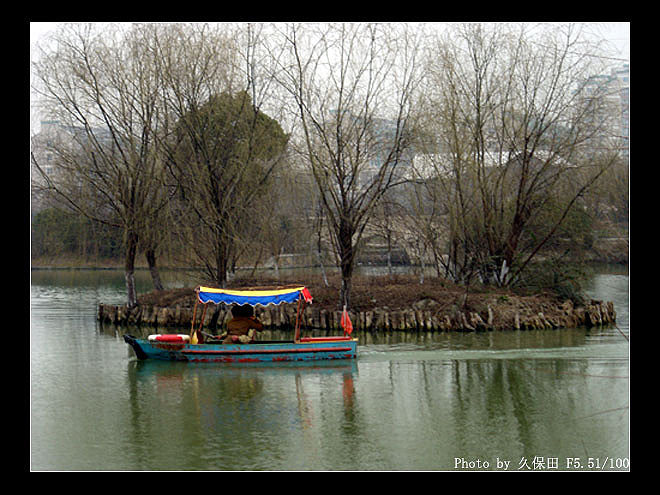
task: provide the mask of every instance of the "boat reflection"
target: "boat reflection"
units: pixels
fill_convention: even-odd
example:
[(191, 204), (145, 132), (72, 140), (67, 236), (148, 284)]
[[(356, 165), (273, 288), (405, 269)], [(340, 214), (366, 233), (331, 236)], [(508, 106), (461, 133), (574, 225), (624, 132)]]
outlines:
[[(197, 445), (203, 437), (203, 443), (214, 446), (215, 465), (220, 469), (260, 469), (263, 467), (235, 464), (237, 460), (231, 458), (230, 451), (247, 448), (277, 450), (280, 442), (314, 442), (328, 408), (347, 418), (353, 417), (356, 392), (353, 379), (358, 370), (356, 360), (276, 363), (206, 364), (202, 366), (191, 366), (186, 363), (145, 360), (128, 362), (128, 378), (133, 434), (142, 439), (142, 450), (159, 446), (158, 436), (165, 435), (181, 437), (177, 442), (184, 448), (187, 443)], [(163, 469), (180, 469), (185, 467), (175, 465)], [(162, 411), (161, 415), (154, 415), (154, 411)]]

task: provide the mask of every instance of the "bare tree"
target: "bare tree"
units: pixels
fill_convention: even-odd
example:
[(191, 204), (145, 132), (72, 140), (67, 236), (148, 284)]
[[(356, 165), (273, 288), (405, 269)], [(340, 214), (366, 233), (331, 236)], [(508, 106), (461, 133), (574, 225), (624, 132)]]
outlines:
[(419, 37), (405, 25), (349, 24), (292, 25), (279, 30), (289, 58), (282, 58), (278, 80), (293, 98), (298, 112), (301, 135), (301, 152), (313, 174), (328, 221), (342, 276), (340, 299), (342, 305), (349, 306), (352, 276), (357, 247), (374, 208), (386, 191), (398, 182), (397, 172), (411, 141), (410, 122), (414, 91), (419, 80), (418, 51)]
[(173, 132), (163, 142), (169, 168), (177, 186), (186, 212), (182, 220), (187, 228), (192, 226), (189, 239), (196, 255), (206, 269), (206, 274), (220, 286), (226, 283), (228, 271), (236, 257), (241, 238), (247, 231), (243, 225), (250, 220), (252, 200), (264, 191), (272, 172), (284, 157), (287, 137), (276, 121), (260, 111), (261, 100), (255, 101), (253, 97), (264, 98), (256, 65), (255, 33), (247, 28), (247, 41), (242, 43), (245, 27), (236, 30), (231, 26), (194, 25), (166, 25), (159, 29), (153, 46), (158, 55), (163, 83), (163, 101), (173, 125)]
[(168, 199), (162, 194), (162, 164), (156, 145), (161, 116), (158, 105), (159, 80), (155, 75), (153, 61), (143, 44), (140, 30), (120, 31), (113, 26), (104, 27), (88, 24), (65, 25), (54, 37), (55, 47), (52, 52), (44, 52), (33, 68), (38, 83), (35, 87), (50, 117), (59, 123), (61, 138), (48, 143), (55, 157), (53, 173), (47, 173), (33, 154), (33, 161), (48, 191), (61, 201), (94, 220), (118, 225), (123, 231), (126, 288), (129, 308), (138, 304), (134, 276), (135, 258), (141, 233), (156, 216)]
[[(456, 25), (436, 47), (429, 69), (430, 91), (426, 106), (436, 109), (428, 120), (433, 123), (437, 138), (431, 157), (436, 166), (449, 214), (449, 255), (456, 279), (469, 277), (476, 273), (485, 281), (506, 285), (515, 281), (521, 272), (557, 231), (571, 210), (613, 162), (616, 154), (601, 145), (608, 128), (603, 98), (586, 97), (583, 89), (590, 76), (599, 73), (594, 47), (586, 43), (578, 26), (482, 25)], [(531, 225), (544, 216), (544, 227), (531, 235)]]

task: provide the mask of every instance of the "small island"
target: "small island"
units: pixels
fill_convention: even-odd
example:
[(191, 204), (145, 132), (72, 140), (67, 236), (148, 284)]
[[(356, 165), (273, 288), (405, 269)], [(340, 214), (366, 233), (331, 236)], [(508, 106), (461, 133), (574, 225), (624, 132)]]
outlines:
[[(427, 278), (421, 284), (418, 277), (403, 275), (356, 277), (353, 282), (352, 299), (349, 314), (355, 331), (491, 331), (549, 329), (604, 326), (616, 324), (616, 312), (612, 302), (578, 298), (561, 298), (553, 293), (522, 294), (506, 289), (502, 289), (459, 286), (443, 279)], [(138, 305), (130, 309), (124, 305), (99, 304), (98, 319), (103, 323), (163, 329), (176, 327), (190, 329), (195, 305), (194, 287), (149, 291), (138, 296)], [(230, 288), (272, 286), (302, 283), (308, 287), (314, 299), (312, 304), (306, 306), (302, 320), (303, 327), (330, 332), (340, 331), (341, 308), (337, 306), (340, 278), (328, 278), (328, 285), (320, 277), (312, 280), (234, 279)], [(297, 309), (292, 305), (256, 307), (255, 313), (267, 329), (282, 329), (293, 328)], [(212, 333), (219, 333), (229, 316), (229, 308), (221, 304), (205, 312), (204, 327)]]

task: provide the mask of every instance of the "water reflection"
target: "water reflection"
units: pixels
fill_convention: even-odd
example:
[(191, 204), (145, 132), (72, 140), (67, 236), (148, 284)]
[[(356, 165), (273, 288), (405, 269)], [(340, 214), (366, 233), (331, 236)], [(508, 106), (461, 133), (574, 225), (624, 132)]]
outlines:
[[(144, 449), (151, 449), (142, 469), (216, 469), (221, 470), (274, 469), (271, 459), (294, 454), (284, 447), (294, 433), (304, 436), (318, 430), (322, 418), (317, 413), (314, 396), (318, 392), (319, 382), (333, 384), (334, 391), (342, 398), (346, 414), (351, 414), (353, 390), (353, 374), (357, 369), (354, 361), (335, 363), (292, 363), (282, 364), (264, 363), (191, 365), (156, 361), (131, 361), (128, 369), (133, 435), (140, 440), (134, 457), (138, 459)], [(177, 452), (176, 457), (170, 457), (167, 452)], [(286, 469), (292, 466), (281, 465), (279, 469)]]
[[(310, 470), (319, 469), (368, 470), (451, 470), (456, 458), (507, 460), (514, 470), (522, 460), (548, 456), (558, 461), (558, 469), (566, 469), (566, 459), (581, 455), (628, 457), (628, 348), (620, 337), (614, 346), (608, 329), (570, 329), (545, 331), (464, 333), (422, 332), (386, 332), (361, 335), (358, 361), (278, 364), (266, 363), (191, 366), (184, 363), (130, 362), (129, 373), (135, 423), (142, 443), (171, 431), (179, 431), (182, 438), (168, 437), (168, 450), (180, 452), (176, 463), (153, 453), (146, 469), (229, 469)], [(170, 411), (175, 425), (153, 417), (153, 411)], [(288, 331), (274, 331), (272, 338), (291, 338)], [(163, 442), (154, 440), (154, 449)]]
[[(586, 469), (586, 457), (628, 458), (629, 454), (629, 344), (616, 329), (584, 329), (469, 333), (415, 332), (359, 333), (359, 359), (343, 362), (204, 364), (132, 360), (121, 336), (128, 329), (99, 323), (95, 319), (97, 301), (124, 297), (122, 282), (101, 272), (73, 275), (48, 273), (32, 283), (30, 316), (31, 334), (31, 463), (34, 470), (455, 470), (455, 459), (488, 461), (494, 470), (496, 459), (505, 460), (516, 471), (524, 458), (531, 467), (533, 457), (558, 459), (556, 469), (565, 470), (568, 458), (581, 457)], [(626, 278), (614, 275), (592, 286), (594, 297), (609, 300), (607, 291), (623, 300), (616, 302), (620, 328), (628, 334)], [(271, 331), (267, 339), (291, 339), (291, 331)], [(153, 328), (142, 328), (143, 335), (156, 332)]]
[(584, 346), (587, 336), (599, 332), (585, 329), (563, 329), (557, 330), (466, 332), (364, 332), (359, 334), (360, 344), (384, 346), (400, 346), (405, 343), (414, 346), (422, 346), (432, 349), (487, 349), (496, 350), (529, 348), (530, 349), (538, 349), (552, 347), (569, 347)]
[[(397, 458), (385, 458), (380, 461), (392, 469), (451, 469), (455, 458), (486, 459), (493, 464), (496, 458), (517, 462), (524, 457), (531, 459), (538, 456), (562, 459), (584, 455), (627, 456), (627, 378), (624, 364), (600, 366), (579, 361), (548, 359), (472, 359), (428, 360), (420, 362), (392, 360), (386, 363), (360, 365), (360, 381), (369, 382), (369, 389), (357, 389), (359, 407), (368, 410), (366, 416), (379, 418), (384, 427), (378, 429), (378, 423), (366, 425), (372, 438), (387, 438), (387, 445), (396, 445)], [(618, 414), (601, 414), (615, 408)]]

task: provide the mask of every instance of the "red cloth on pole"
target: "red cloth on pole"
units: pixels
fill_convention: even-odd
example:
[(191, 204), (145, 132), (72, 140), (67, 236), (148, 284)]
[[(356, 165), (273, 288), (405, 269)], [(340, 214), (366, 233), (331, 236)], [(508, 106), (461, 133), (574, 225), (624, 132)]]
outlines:
[(344, 307), (340, 323), (342, 327), (344, 330), (344, 334), (349, 336), (352, 332), (353, 328), (351, 320), (345, 307)]

